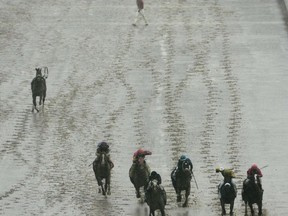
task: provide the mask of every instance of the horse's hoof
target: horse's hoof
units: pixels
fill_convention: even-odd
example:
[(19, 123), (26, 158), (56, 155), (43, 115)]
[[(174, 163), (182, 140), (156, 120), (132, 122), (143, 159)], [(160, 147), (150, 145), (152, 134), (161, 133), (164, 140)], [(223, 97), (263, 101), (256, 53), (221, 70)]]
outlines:
[(136, 196), (138, 198), (142, 197), (141, 196), (140, 193), (137, 193)]
[(99, 188), (98, 193), (102, 193), (101, 188), (100, 190)]
[(107, 195), (111, 195), (111, 194), (110, 190), (108, 193), (107, 191)]

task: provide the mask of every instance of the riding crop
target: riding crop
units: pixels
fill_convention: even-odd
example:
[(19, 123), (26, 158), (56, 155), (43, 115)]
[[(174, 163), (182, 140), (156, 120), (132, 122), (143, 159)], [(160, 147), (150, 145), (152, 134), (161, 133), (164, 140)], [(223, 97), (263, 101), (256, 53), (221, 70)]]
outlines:
[(199, 189), (198, 186), (196, 179), (193, 172), (192, 171), (192, 175), (195, 181), (195, 182), (197, 189)]

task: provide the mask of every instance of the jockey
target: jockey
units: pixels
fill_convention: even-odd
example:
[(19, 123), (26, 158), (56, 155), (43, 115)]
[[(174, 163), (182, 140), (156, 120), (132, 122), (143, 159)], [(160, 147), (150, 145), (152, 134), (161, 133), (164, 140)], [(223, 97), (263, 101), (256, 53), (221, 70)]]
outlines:
[(193, 168), (193, 165), (191, 161), (187, 156), (183, 155), (179, 158), (177, 165), (172, 172), (172, 177), (174, 180), (175, 182), (176, 180), (176, 173), (179, 171), (183, 171), (183, 167), (184, 163), (187, 163), (189, 166), (189, 168), (192, 174), (193, 170), (192, 172)]
[(149, 180), (145, 195), (146, 200), (146, 202), (149, 195), (149, 193), (148, 193), (151, 186), (151, 183), (149, 183), (155, 180), (157, 181), (157, 183), (159, 186), (161, 190), (161, 192), (164, 197), (165, 203), (164, 203), (166, 206), (166, 193), (162, 185), (161, 184), (162, 182), (160, 174), (159, 175), (156, 171), (152, 171), (150, 177), (149, 175)]
[(216, 173), (222, 172), (221, 173), (224, 178), (224, 181), (223, 182), (219, 184), (218, 188), (219, 196), (221, 196), (220, 192), (220, 188), (225, 184), (227, 183), (231, 183), (233, 186), (235, 194), (235, 198), (237, 194), (237, 189), (236, 185), (232, 180), (232, 178), (235, 178), (235, 174), (233, 170), (228, 168), (225, 169), (222, 167), (218, 168), (216, 168)]
[(151, 151), (140, 149), (138, 149), (133, 155), (133, 163), (137, 162), (137, 161), (140, 157), (145, 158), (146, 155), (151, 155), (152, 153)]
[(258, 185), (259, 186), (261, 190), (263, 190), (262, 188), (262, 184), (261, 179), (263, 176), (262, 172), (261, 171), (256, 164), (253, 164), (247, 171), (247, 178), (249, 179), (254, 177), (254, 175), (258, 175), (255, 177), (257, 177), (257, 181)]
[(136, 166), (139, 162), (143, 162), (143, 164), (147, 172), (148, 176), (150, 175), (150, 168), (147, 164), (145, 160), (145, 156), (147, 155), (151, 155), (152, 153), (151, 151), (140, 149), (138, 149), (133, 155), (133, 159), (132, 161), (133, 163), (130, 170), (129, 175), (130, 179), (133, 176)]
[(156, 171), (152, 171), (150, 176), (149, 177), (149, 181), (151, 181), (156, 180), (158, 185), (159, 185), (163, 182), (162, 181), (160, 174), (159, 175)]
[(183, 170), (183, 165), (185, 161), (189, 166), (190, 171), (192, 172), (193, 166), (192, 162), (191, 161), (187, 156), (183, 155), (179, 158), (178, 162), (177, 167), (179, 170)]
[(96, 163), (98, 163), (100, 159), (100, 155), (103, 153), (105, 153), (107, 156), (109, 164), (110, 162), (111, 170), (114, 166), (114, 163), (111, 161), (109, 152), (110, 152), (109, 146), (106, 142), (102, 141), (103, 142), (98, 143), (96, 152), (96, 156), (97, 156), (95, 160), (93, 161)]

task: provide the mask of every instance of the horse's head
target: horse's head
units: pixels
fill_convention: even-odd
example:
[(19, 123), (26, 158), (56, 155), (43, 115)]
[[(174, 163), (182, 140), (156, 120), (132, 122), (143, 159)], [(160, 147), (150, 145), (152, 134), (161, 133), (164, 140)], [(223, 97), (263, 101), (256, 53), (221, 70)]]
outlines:
[(101, 152), (100, 155), (100, 162), (101, 166), (104, 166), (109, 164), (108, 161), (108, 157), (106, 153), (105, 152)]
[(190, 177), (191, 177), (192, 173), (191, 172), (189, 163), (185, 161), (184, 163), (183, 161), (182, 168), (182, 172), (185, 176)]
[(182, 164), (182, 170), (189, 169), (190, 171), (190, 166), (188, 162), (186, 161), (185, 160)]
[(226, 182), (223, 186), (225, 190), (229, 190), (231, 188), (231, 184), (227, 182), (227, 184)]
[(42, 78), (42, 75), (41, 68), (35, 68), (36, 72), (36, 76), (41, 76)]
[(149, 190), (155, 191), (155, 192), (159, 190), (160, 188), (156, 179), (153, 179), (153, 180), (149, 182), (149, 186), (147, 186), (151, 189)]
[(256, 174), (252, 175), (251, 175), (246, 178), (248, 179), (250, 183), (256, 184), (257, 179)]

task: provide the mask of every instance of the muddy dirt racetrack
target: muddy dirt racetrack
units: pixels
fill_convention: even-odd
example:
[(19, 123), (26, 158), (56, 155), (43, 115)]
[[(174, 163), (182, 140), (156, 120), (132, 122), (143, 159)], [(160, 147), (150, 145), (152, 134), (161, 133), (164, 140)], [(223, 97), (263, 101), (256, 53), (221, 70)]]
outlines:
[[(223, 177), (214, 171), (217, 166), (231, 167), (235, 169), (238, 194), (235, 203), (235, 215), (244, 215), (244, 207), (241, 197), (241, 185), (251, 164), (255, 162), (261, 167), (268, 165), (263, 171), (263, 183), (264, 191), (263, 210), (265, 216), (287, 215), (288, 208), (287, 169), (288, 112), (287, 61), (288, 50), (287, 13), (281, 1), (261, 0), (165, 0), (145, 1), (145, 13), (149, 26), (140, 21), (136, 27), (132, 26), (135, 17), (136, 5), (134, 0), (12, 0), (0, 0), (0, 211), (0, 215), (63, 215), (130, 216), (147, 214), (147, 205), (138, 201), (128, 175), (133, 152), (141, 146), (154, 152), (147, 158), (150, 168), (160, 173), (168, 195), (167, 216), (208, 216), (221, 215), (216, 187)], [(178, 207), (170, 179), (170, 173), (181, 154), (186, 154), (192, 159), (199, 190), (193, 181), (188, 208)], [(105, 198), (97, 193), (97, 186), (92, 168), (88, 166), (94, 159), (97, 142), (107, 140), (111, 145), (111, 157), (115, 164), (112, 174), (111, 196)], [(30, 83), (35, 75), (34, 67), (48, 66), (49, 70), (47, 98), (45, 106), (39, 113), (31, 113), (32, 103)]]

